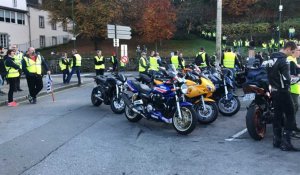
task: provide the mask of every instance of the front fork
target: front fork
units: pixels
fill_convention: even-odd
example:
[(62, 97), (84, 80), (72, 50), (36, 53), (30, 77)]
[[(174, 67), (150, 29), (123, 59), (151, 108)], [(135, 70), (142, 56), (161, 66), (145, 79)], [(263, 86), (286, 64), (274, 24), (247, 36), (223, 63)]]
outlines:
[(182, 116), (180, 108), (179, 98), (178, 98), (176, 86), (173, 84), (173, 88), (175, 89), (175, 97), (177, 109), (178, 110), (179, 118), (182, 119)]
[(203, 95), (201, 95), (201, 99), (204, 111), (206, 110), (206, 105), (205, 104)]
[(224, 82), (224, 87), (226, 100), (228, 100), (228, 91), (225, 79), (224, 77), (223, 84)]

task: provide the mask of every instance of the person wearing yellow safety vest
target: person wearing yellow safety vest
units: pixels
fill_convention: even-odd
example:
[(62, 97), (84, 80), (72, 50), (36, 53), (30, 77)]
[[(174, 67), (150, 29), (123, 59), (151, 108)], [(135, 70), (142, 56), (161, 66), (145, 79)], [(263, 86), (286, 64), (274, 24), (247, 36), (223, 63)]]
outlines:
[(151, 72), (156, 71), (160, 70), (159, 69), (159, 63), (155, 53), (155, 51), (151, 51), (151, 53), (149, 59), (149, 63), (150, 65), (148, 70)]
[(97, 50), (96, 52), (97, 54), (94, 58), (94, 62), (95, 66), (96, 76), (100, 75), (104, 75), (105, 65), (105, 60), (103, 56), (102, 57), (102, 52), (101, 50)]
[(39, 55), (35, 53), (35, 49), (32, 47), (30, 47), (27, 52), (27, 54), (23, 56), (22, 65), (22, 69), (26, 77), (29, 91), (29, 95), (27, 97), (30, 103), (35, 104), (37, 102), (36, 98), (38, 94), (42, 89), (43, 88), (43, 84), (42, 77), (43, 77), (42, 72), (42, 67), (46, 70), (47, 74), (51, 75), (50, 74), (49, 68), (46, 62), (41, 55)]
[(113, 52), (110, 61), (111, 59), (111, 62), (113, 66), (113, 70), (114, 72), (118, 70), (118, 60), (115, 52)]
[(250, 42), (247, 38), (245, 41), (245, 45), (243, 46), (248, 47), (250, 46)]
[[(13, 57), (16, 64), (21, 67), (21, 62), (23, 58), (23, 53), (19, 51), (17, 45), (15, 44), (11, 46), (13, 47), (12, 48), (15, 52), (15, 53), (14, 57)], [(23, 91), (20, 87), (20, 79), (22, 71), (21, 68), (19, 71), (20, 75), (16, 80), (16, 84), (15, 88), (16, 86), (15, 92), (18, 91)]]
[[(229, 47), (223, 54), (221, 58), (221, 65), (226, 68), (230, 69), (233, 73), (234, 77), (235, 75), (235, 66), (238, 66), (240, 69), (241, 67), (240, 61), (239, 61), (237, 56), (236, 53), (232, 52), (232, 51)], [(234, 79), (233, 80), (234, 82)]]
[(72, 53), (73, 54), (72, 61), (72, 69), (69, 75), (66, 83), (70, 83), (70, 81), (72, 77), (72, 75), (76, 72), (78, 80), (78, 86), (82, 85), (81, 84), (81, 81), (80, 70), (82, 63), (81, 65), (82, 59), (82, 58), (75, 48), (74, 50), (73, 48)]
[(205, 68), (210, 66), (210, 62), (208, 54), (205, 52), (204, 48), (200, 48), (199, 54), (198, 52), (197, 54), (194, 62), (198, 67), (202, 68)]
[(142, 52), (141, 57), (139, 60), (139, 66), (138, 70), (140, 74), (147, 74), (147, 72), (149, 68), (150, 64), (148, 60), (145, 52)]
[(17, 79), (20, 75), (19, 70), (21, 69), (19, 65), (16, 64), (13, 58), (15, 54), (15, 51), (12, 49), (11, 49), (7, 51), (7, 53), (4, 64), (7, 71), (6, 79), (9, 84), (8, 101), (8, 106), (14, 107), (18, 105), (19, 104), (14, 101), (13, 100), (13, 95), (15, 88)]
[[(300, 46), (297, 46), (297, 48), (293, 54), (287, 57), (287, 59), (290, 63), (290, 71), (291, 77), (300, 77), (300, 66), (297, 62), (297, 59), (300, 55)], [(298, 111), (298, 98), (300, 94), (300, 86), (299, 81), (298, 83), (292, 84), (291, 83), (290, 90), (294, 105), (295, 113)]]
[(62, 53), (62, 57), (59, 61), (60, 70), (62, 71), (63, 75), (63, 83), (66, 84), (68, 77), (68, 76), (70, 72), (69, 69), (70, 71), (70, 67), (71, 63), (69, 58), (67, 57), (67, 53), (63, 52), (65, 53)]
[(184, 68), (183, 60), (178, 56), (178, 51), (175, 51), (173, 56), (171, 58), (171, 64), (173, 64), (177, 70), (180, 66), (181, 69), (185, 69)]

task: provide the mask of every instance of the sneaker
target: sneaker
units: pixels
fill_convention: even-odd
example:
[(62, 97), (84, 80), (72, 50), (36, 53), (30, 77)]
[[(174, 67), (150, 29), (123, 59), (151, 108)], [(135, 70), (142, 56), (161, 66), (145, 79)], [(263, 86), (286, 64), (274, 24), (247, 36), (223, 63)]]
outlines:
[(32, 104), (36, 104), (37, 102), (36, 98), (32, 98)]
[(19, 89), (16, 90), (18, 91), (23, 91), (23, 90), (19, 88)]
[(33, 98), (29, 95), (25, 97), (28, 99), (29, 103), (32, 103), (33, 102)]
[(14, 100), (13, 102), (8, 103), (9, 108), (10, 107), (14, 107), (18, 106), (18, 102), (17, 104)]

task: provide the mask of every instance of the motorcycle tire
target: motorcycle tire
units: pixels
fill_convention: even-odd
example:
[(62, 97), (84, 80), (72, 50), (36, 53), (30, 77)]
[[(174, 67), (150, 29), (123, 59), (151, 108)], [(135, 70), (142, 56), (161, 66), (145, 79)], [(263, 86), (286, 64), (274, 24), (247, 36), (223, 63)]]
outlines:
[(126, 105), (125, 108), (125, 115), (128, 120), (128, 121), (133, 122), (137, 122), (142, 119), (142, 116), (136, 113)]
[(234, 101), (236, 103), (236, 107), (232, 110), (230, 111), (226, 111), (224, 104), (220, 101), (225, 100), (226, 97), (224, 95), (222, 98), (218, 100), (218, 104), (219, 112), (224, 116), (232, 116), (236, 114), (240, 109), (240, 102), (238, 98), (239, 97), (232, 97), (231, 101)]
[(178, 112), (175, 112), (174, 116), (173, 114), (172, 122), (173, 126), (178, 133), (184, 135), (190, 134), (195, 128), (197, 123), (197, 115), (193, 107), (191, 106), (181, 106), (180, 108), (182, 116), (182, 118), (181, 120), (178, 116)]
[(246, 124), (249, 135), (255, 140), (261, 140), (265, 137), (266, 131), (266, 125), (265, 123), (261, 123), (261, 121), (260, 121), (263, 114), (263, 111), (258, 105), (254, 104), (248, 108), (246, 116)]
[(205, 102), (206, 107), (206, 111), (199, 109), (201, 107), (199, 103), (195, 105), (195, 109), (198, 116), (198, 122), (202, 124), (209, 124), (213, 122), (217, 119), (218, 115), (218, 107), (216, 103), (217, 102)]
[(124, 113), (125, 109), (125, 105), (126, 107), (125, 103), (121, 97), (120, 96), (118, 100), (116, 96), (114, 96), (111, 102), (111, 110), (116, 114), (120, 114)]
[(100, 106), (102, 103), (102, 101), (98, 99), (95, 95), (99, 94), (98, 93), (98, 88), (94, 88), (92, 91), (91, 96), (91, 101), (94, 106)]

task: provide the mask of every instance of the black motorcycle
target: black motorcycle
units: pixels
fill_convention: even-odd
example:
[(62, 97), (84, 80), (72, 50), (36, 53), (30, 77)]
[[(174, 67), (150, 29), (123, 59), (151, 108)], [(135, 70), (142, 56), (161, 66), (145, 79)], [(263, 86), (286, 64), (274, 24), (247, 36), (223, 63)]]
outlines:
[(272, 105), (271, 95), (268, 82), (267, 75), (266, 71), (262, 68), (255, 69), (248, 69), (247, 81), (244, 86), (243, 90), (245, 94), (243, 101), (252, 101), (247, 109), (246, 120), (246, 124), (249, 135), (255, 140), (260, 140), (264, 138), (266, 133), (266, 124), (271, 124), (273, 119), (274, 113), (274, 109)]
[(94, 106), (99, 106), (103, 103), (107, 105), (110, 105), (113, 112), (117, 114), (121, 114), (124, 113), (125, 108), (125, 104), (123, 100), (120, 96), (120, 95), (124, 90), (124, 84), (127, 80), (127, 78), (122, 74), (116, 73), (112, 73), (112, 76), (97, 76), (94, 78), (96, 85), (92, 91), (91, 96), (91, 101)]
[(233, 93), (234, 87), (235, 89), (233, 78), (233, 74), (231, 70), (229, 69), (223, 68), (222, 71), (218, 71), (213, 68), (203, 70), (203, 74), (207, 76), (214, 84), (216, 88), (216, 90), (213, 94), (213, 99), (218, 102), (217, 103), (219, 110), (220, 113), (225, 116), (232, 116), (237, 113), (240, 109), (240, 102), (238, 98), (238, 96)]

